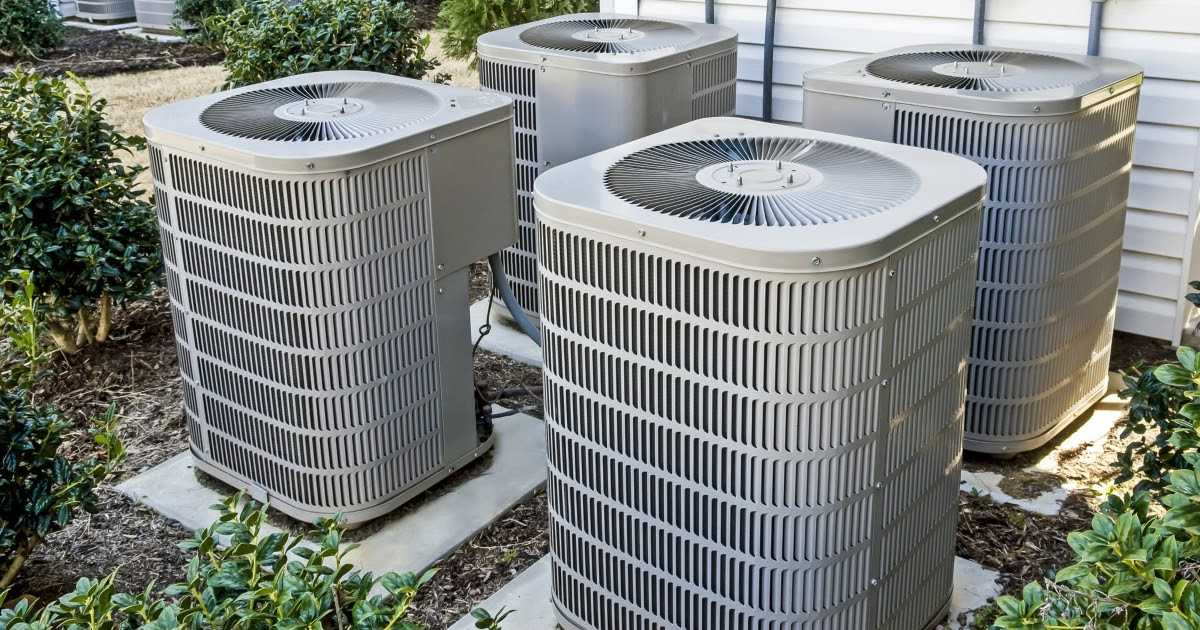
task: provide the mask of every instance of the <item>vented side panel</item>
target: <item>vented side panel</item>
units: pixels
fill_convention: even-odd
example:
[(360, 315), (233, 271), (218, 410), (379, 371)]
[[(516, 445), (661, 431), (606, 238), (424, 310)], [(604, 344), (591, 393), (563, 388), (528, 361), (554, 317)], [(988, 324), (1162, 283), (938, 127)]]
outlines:
[(1000, 119), (899, 105), (896, 115), (895, 142), (954, 153), (974, 160), (988, 172), (988, 196), (984, 210), (968, 398), (966, 438), (968, 448), (990, 451), (1024, 451), (1041, 445), (1087, 408), (1105, 389), (1131, 165), (1138, 93), (1134, 91), (1072, 116), (1024, 119)]
[(702, 118), (720, 116), (733, 116), (736, 105), (736, 52), (731, 52), (692, 64), (692, 119), (697, 120)]
[(501, 259), (515, 297), (526, 314), (536, 318), (538, 311), (535, 222), (532, 193), (534, 181), (541, 170), (540, 144), (537, 124), (538, 116), (537, 84), (535, 69), (480, 59), (478, 63), (481, 89), (502, 93), (514, 99), (514, 126), (517, 168), (518, 242), (501, 252)]
[(283, 511), (325, 514), (370, 509), (398, 496), (442, 467), (443, 447), (431, 218), (423, 155), (401, 157), (351, 176), (274, 178), (237, 171), (152, 146), (151, 157), (192, 449), (200, 463), (253, 487), (263, 488)]
[(755, 276), (688, 257), (643, 250), (581, 230), (544, 222), (540, 227), (539, 267), (542, 283), (553, 595), (560, 617), (571, 628), (723, 628), (731, 630), (923, 628), (940, 615), (950, 596), (967, 355), (979, 216), (976, 210), (940, 228), (890, 260), (842, 272)]
[(175, 0), (135, 0), (135, 11), (138, 25), (143, 28), (167, 31), (172, 28), (176, 6)]
[(135, 17), (135, 11), (134, 0), (76, 0), (76, 17), (92, 20), (127, 20)]
[[(566, 110), (567, 104), (577, 103), (578, 96), (563, 91), (581, 89), (600, 80), (615, 81), (612, 93), (605, 92), (588, 105), (590, 111), (602, 111), (604, 116), (587, 120), (587, 132), (571, 133), (570, 155), (559, 156), (559, 161), (575, 159), (670, 127), (661, 121), (662, 110), (680, 106), (681, 119), (690, 115), (692, 119), (734, 114), (736, 93), (736, 51), (732, 50), (691, 63), (690, 70), (680, 67), (683, 86), (691, 84), (691, 93), (671, 94), (665, 99), (647, 96), (650, 86), (662, 73), (648, 76), (612, 77), (581, 71), (557, 69), (558, 80), (550, 83), (536, 68), (487, 59), (479, 59), (481, 89), (502, 93), (514, 99), (519, 229), (518, 242), (500, 254), (518, 304), (534, 322), (539, 318), (536, 243), (532, 197), (533, 184), (548, 159), (542, 130), (538, 128), (539, 120), (575, 120), (578, 116), (576, 109)], [(643, 101), (653, 104), (646, 113), (628, 113), (621, 103)], [(619, 116), (651, 117), (651, 120), (617, 120)], [(629, 129), (639, 129), (637, 135), (630, 135)], [(597, 138), (609, 141), (597, 144)], [(497, 294), (494, 299), (502, 307)]]

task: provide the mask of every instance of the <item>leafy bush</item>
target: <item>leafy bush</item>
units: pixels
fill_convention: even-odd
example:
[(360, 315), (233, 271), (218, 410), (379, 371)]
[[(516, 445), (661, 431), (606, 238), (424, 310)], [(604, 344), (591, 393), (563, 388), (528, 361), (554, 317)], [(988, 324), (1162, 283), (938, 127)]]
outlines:
[(1122, 483), (1138, 477), (1135, 490), (1160, 490), (1167, 484), (1170, 471), (1188, 465), (1182, 452), (1169, 443), (1178, 412), (1188, 400), (1181, 389), (1164, 383), (1157, 378), (1154, 371), (1140, 371), (1140, 363), (1131, 367), (1129, 372), (1121, 374), (1126, 388), (1118, 394), (1127, 401), (1127, 413), (1122, 419), (1121, 439), (1137, 435), (1118, 456), (1115, 465), (1119, 470), (1115, 482)]
[[(1160, 366), (1153, 371), (1156, 402), (1142, 407), (1146, 420), (1163, 427), (1167, 437), (1161, 448), (1171, 452), (1170, 462), (1182, 460), (1184, 465), (1165, 474), (1166, 486), (1154, 485), (1125, 497), (1110, 496), (1091, 522), (1091, 530), (1069, 534), (1067, 540), (1076, 555), (1076, 563), (1058, 571), (1046, 588), (1034, 583), (1025, 586), (1020, 599), (1004, 595), (996, 601), (1005, 614), (994, 622), (996, 627), (1041, 630), (1056, 628), (1132, 628), (1150, 630), (1180, 630), (1200, 628), (1200, 518), (1200, 404), (1193, 402), (1200, 393), (1200, 357), (1191, 348), (1181, 347), (1177, 353), (1178, 363)], [(1151, 514), (1152, 499), (1158, 499), (1166, 509), (1165, 514)], [(1140, 387), (1145, 375), (1137, 376), (1134, 383)], [(1170, 465), (1168, 461), (1157, 461), (1154, 467)], [(1155, 415), (1170, 412), (1168, 418)]]
[(205, 22), (211, 17), (228, 15), (237, 7), (241, 0), (175, 0), (175, 18), (177, 26), (188, 25), (197, 29), (188, 35), (193, 42), (205, 45), (214, 45), (217, 40), (215, 34)]
[(256, 0), (239, 5), (227, 15), (212, 16), (206, 22), (207, 28), (215, 34), (226, 57), (223, 63), (227, 71), (225, 89), (233, 88), (308, 72), (335, 70), (366, 70), (418, 79), (439, 65), (436, 59), (425, 59), (430, 37), (421, 35), (414, 25), (414, 13), (405, 3), (386, 0), (306, 0), (293, 6), (274, 0)]
[(500, 2), (493, 0), (443, 0), (438, 17), (438, 29), (443, 32), (443, 48), (448, 56), (455, 59), (471, 59), (471, 68), (476, 66), (476, 45), (478, 37), (488, 32), (564, 14), (597, 11), (599, 0), (515, 0)]
[[(186, 581), (169, 586), (164, 594), (174, 602), (151, 598), (149, 589), (138, 596), (115, 592), (112, 575), (100, 580), (80, 579), (74, 591), (39, 612), (23, 601), (8, 611), (0, 611), (0, 628), (22, 623), (40, 624), (40, 628), (117, 627), (114, 621), (121, 616), (127, 621), (121, 627), (267, 629), (334, 628), (419, 630), (404, 619), (417, 593), (435, 574), (435, 569), (421, 575), (388, 573), (378, 578), (358, 572), (342, 559), (356, 545), (341, 546), (341, 532), (335, 519), (319, 519), (308, 537), (318, 542), (309, 544), (284, 532), (263, 534), (267, 509), (250, 502), (239, 508), (240, 494), (212, 507), (221, 514), (210, 527), (198, 531), (180, 546), (195, 553), (188, 565)], [(494, 618), (481, 608), (472, 612), (478, 627), (497, 629), (508, 612), (502, 610)], [(387, 596), (370, 594), (377, 585)]]
[(46, 0), (0, 0), (0, 56), (26, 57), (39, 55), (60, 45), (65, 37), (65, 29), (59, 17)]
[(44, 359), (37, 346), (39, 333), (35, 312), (37, 305), (36, 291), (27, 272), (20, 276), (25, 282), (3, 308), (7, 366), (0, 378), (0, 590), (12, 583), (31, 554), (47, 536), (66, 527), (78, 510), (94, 513), (96, 509), (95, 487), (123, 460), (124, 448), (115, 435), (114, 407), (110, 407), (106, 416), (90, 433), (105, 455), (74, 462), (58, 454), (64, 431), (71, 426), (53, 407), (32, 404), (28, 389), (37, 375), (38, 366)]
[(105, 99), (95, 98), (79, 78), (47, 78), (18, 69), (0, 79), (0, 139), (0, 163), (6, 166), (0, 177), (0, 255), (10, 266), (33, 271), (37, 278), (48, 326), (60, 348), (73, 352), (80, 344), (107, 339), (113, 306), (145, 298), (160, 280), (162, 261), (154, 208), (145, 199), (135, 180), (144, 167), (123, 165), (117, 154), (145, 148), (144, 138), (123, 135), (104, 120)]

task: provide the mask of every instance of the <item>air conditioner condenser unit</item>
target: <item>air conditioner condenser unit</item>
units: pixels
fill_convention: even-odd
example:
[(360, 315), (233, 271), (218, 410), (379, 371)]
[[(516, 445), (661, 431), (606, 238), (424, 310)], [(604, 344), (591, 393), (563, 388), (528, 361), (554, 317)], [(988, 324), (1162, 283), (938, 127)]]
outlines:
[(946, 44), (896, 49), (806, 73), (803, 123), (809, 128), (939, 150), (967, 157), (988, 171), (988, 197), (984, 210), (967, 409), (965, 448), (982, 452), (1015, 453), (1043, 446), (1106, 393), (1141, 74), (1137, 65), (1113, 59), (992, 47)]
[(541, 285), (553, 599), (562, 625), (569, 629), (660, 628), (911, 630), (932, 627), (944, 615), (952, 587), (966, 369), (984, 172), (967, 160), (940, 153), (733, 118), (695, 121), (550, 170), (535, 182)]
[(136, 17), (134, 0), (76, 0), (76, 17), (90, 21), (98, 20), (109, 21), (130, 20)]
[[(707, 24), (615, 14), (586, 14), (562, 16), (491, 32), (477, 39), (481, 89), (502, 93), (514, 99), (520, 240), (502, 253), (502, 260), (521, 310), (536, 322), (538, 307), (532, 191), (535, 177), (543, 170), (698, 118), (733, 115), (735, 106), (737, 34), (730, 28)], [(505, 305), (496, 298), (496, 307), (506, 315)]]
[(191, 451), (199, 468), (301, 520), (342, 512), (348, 523), (364, 521), (389, 511), (484, 452), (491, 445), (490, 427), (477, 426), (473, 398), (467, 266), (515, 241), (511, 101), (502, 96), (373, 73), (344, 71), (304, 74), (163, 106), (145, 118), (185, 399)]

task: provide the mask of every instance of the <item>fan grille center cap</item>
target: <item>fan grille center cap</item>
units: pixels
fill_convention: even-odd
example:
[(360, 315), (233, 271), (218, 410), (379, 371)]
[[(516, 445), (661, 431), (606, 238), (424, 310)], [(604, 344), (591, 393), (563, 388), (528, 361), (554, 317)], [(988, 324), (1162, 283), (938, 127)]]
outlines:
[(946, 76), (961, 77), (979, 77), (983, 78), (1004, 77), (1019, 75), (1025, 71), (1022, 67), (1016, 65), (984, 61), (976, 61), (974, 62), (954, 62), (937, 65), (931, 69), (935, 72)]
[(578, 40), (590, 42), (615, 42), (639, 39), (645, 36), (643, 32), (630, 28), (618, 28), (614, 27), (602, 28), (597, 27), (580, 31), (573, 34), (573, 38)]
[(275, 114), (281, 118), (301, 121), (340, 118), (361, 113), (364, 108), (363, 103), (354, 99), (338, 97), (336, 98), (324, 98), (306, 99), (290, 103), (276, 109)]
[(696, 176), (697, 181), (703, 185), (716, 190), (748, 194), (765, 194), (786, 192), (816, 184), (820, 177), (818, 172), (800, 164), (784, 161), (753, 160), (724, 162), (701, 169)]

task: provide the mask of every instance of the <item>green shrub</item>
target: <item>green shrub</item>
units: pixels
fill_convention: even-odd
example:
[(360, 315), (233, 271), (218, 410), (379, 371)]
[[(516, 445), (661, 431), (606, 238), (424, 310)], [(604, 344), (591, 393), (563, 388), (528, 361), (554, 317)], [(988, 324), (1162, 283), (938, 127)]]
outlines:
[(28, 273), (19, 274), (24, 282), (0, 311), (6, 336), (6, 366), (0, 377), (0, 590), (12, 583), (31, 554), (47, 536), (65, 527), (79, 510), (91, 513), (96, 511), (95, 487), (107, 477), (123, 458), (125, 449), (115, 435), (114, 407), (110, 407), (106, 416), (90, 433), (104, 455), (74, 462), (59, 454), (64, 431), (72, 425), (53, 408), (31, 402), (29, 388), (38, 375), (38, 367), (45, 358), (38, 348), (39, 329), (36, 317), (37, 297)]
[(598, 0), (515, 0), (500, 2), (493, 0), (444, 0), (438, 16), (438, 29), (443, 32), (443, 48), (449, 57), (462, 60), (471, 59), (471, 68), (476, 66), (476, 44), (479, 36), (492, 31), (564, 14), (597, 11)]
[(1142, 372), (1138, 363), (1122, 376), (1126, 388), (1118, 394), (1127, 401), (1127, 412), (1120, 421), (1122, 439), (1133, 437), (1114, 465), (1119, 471), (1115, 481), (1121, 483), (1137, 478), (1135, 490), (1160, 490), (1166, 485), (1170, 471), (1188, 465), (1182, 451), (1169, 444), (1179, 409), (1188, 401), (1182, 389), (1160, 382), (1153, 370)]
[(46, 0), (0, 0), (0, 56), (26, 57), (40, 55), (45, 51), (60, 46), (65, 36), (65, 29), (59, 17)]
[(415, 28), (413, 12), (405, 3), (386, 0), (305, 0), (293, 6), (274, 0), (257, 0), (240, 5), (227, 15), (210, 17), (206, 24), (219, 40), (219, 46), (227, 56), (223, 63), (227, 71), (224, 90), (308, 72), (336, 70), (363, 70), (419, 79), (439, 65), (436, 60), (424, 58), (430, 40)]
[(79, 78), (47, 78), (18, 69), (0, 79), (0, 139), (0, 163), (6, 166), (0, 177), (0, 256), (9, 266), (34, 271), (42, 297), (47, 324), (56, 342), (65, 350), (74, 351), (80, 344), (107, 339), (113, 306), (145, 298), (160, 281), (162, 262), (154, 207), (144, 199), (135, 179), (144, 168), (123, 166), (117, 154), (146, 148), (144, 138), (123, 135), (104, 120), (105, 100), (94, 97)]
[(186, 34), (193, 42), (204, 45), (215, 45), (218, 39), (206, 22), (210, 17), (228, 15), (238, 6), (241, 0), (175, 0), (175, 18), (177, 26), (187, 25), (195, 27), (195, 31)]
[[(1057, 571), (1045, 588), (1035, 582), (1026, 586), (1020, 599), (1006, 595), (996, 601), (1005, 614), (994, 622), (995, 627), (1040, 630), (1063, 628), (1130, 628), (1142, 630), (1180, 630), (1200, 628), (1200, 574), (1200, 483), (1200, 404), (1192, 402), (1200, 393), (1200, 358), (1194, 350), (1182, 346), (1177, 353), (1178, 362), (1154, 368), (1155, 396), (1174, 403), (1143, 406), (1146, 421), (1164, 427), (1167, 437), (1162, 447), (1170, 450), (1172, 462), (1181, 460), (1185, 463), (1162, 477), (1170, 483), (1153, 484), (1126, 497), (1109, 496), (1087, 531), (1069, 533), (1067, 540), (1075, 554), (1076, 563)], [(1150, 512), (1155, 499), (1167, 509), (1162, 515)], [(1153, 464), (1167, 466), (1168, 461)]]
[[(317, 543), (302, 544), (302, 540), (283, 532), (265, 534), (263, 528), (268, 510), (249, 501), (239, 508), (240, 494), (212, 507), (221, 514), (210, 527), (196, 531), (181, 547), (194, 553), (188, 565), (186, 581), (169, 586), (163, 594), (174, 602), (151, 598), (150, 590), (136, 596), (115, 592), (112, 575), (100, 580), (80, 579), (74, 591), (41, 611), (23, 601), (8, 611), (0, 611), (0, 628), (23, 623), (40, 624), (40, 628), (118, 627), (114, 620), (125, 618), (124, 628), (197, 628), (260, 629), (343, 628), (359, 630), (419, 630), (418, 626), (404, 620), (416, 594), (435, 574), (434, 569), (422, 575), (387, 573), (378, 578), (360, 573), (342, 559), (356, 545), (341, 546), (341, 532), (335, 519), (319, 519), (308, 537)], [(502, 610), (494, 617), (481, 609), (472, 612), (478, 627), (496, 629), (509, 611)], [(378, 585), (386, 595), (370, 593)]]

